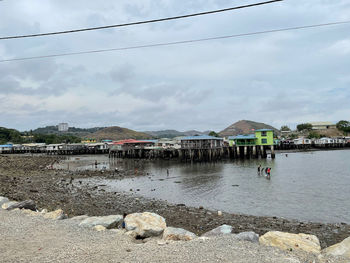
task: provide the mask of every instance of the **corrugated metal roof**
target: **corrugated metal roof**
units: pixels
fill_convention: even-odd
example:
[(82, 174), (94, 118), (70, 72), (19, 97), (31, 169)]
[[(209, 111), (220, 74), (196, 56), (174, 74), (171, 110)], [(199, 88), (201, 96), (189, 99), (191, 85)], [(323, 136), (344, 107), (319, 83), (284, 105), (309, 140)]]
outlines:
[(231, 136), (229, 138), (230, 140), (241, 139), (256, 139), (256, 136), (253, 134), (245, 134), (247, 135), (243, 135)]
[(224, 139), (212, 136), (205, 135), (201, 135), (199, 136), (191, 136), (183, 137), (182, 136), (181, 141), (184, 140), (222, 140)]

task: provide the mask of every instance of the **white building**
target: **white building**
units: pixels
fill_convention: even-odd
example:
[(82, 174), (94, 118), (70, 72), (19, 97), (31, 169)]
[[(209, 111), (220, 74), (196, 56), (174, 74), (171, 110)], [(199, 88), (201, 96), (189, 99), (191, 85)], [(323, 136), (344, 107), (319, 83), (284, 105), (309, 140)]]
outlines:
[(298, 138), (293, 140), (295, 145), (310, 145), (312, 144), (312, 140), (307, 138)]
[(312, 122), (310, 123), (312, 126), (312, 130), (320, 130), (335, 129), (336, 127), (337, 126), (333, 123), (329, 122)]
[(58, 126), (58, 131), (63, 132), (67, 132), (69, 127), (68, 124), (69, 123), (59, 123)]

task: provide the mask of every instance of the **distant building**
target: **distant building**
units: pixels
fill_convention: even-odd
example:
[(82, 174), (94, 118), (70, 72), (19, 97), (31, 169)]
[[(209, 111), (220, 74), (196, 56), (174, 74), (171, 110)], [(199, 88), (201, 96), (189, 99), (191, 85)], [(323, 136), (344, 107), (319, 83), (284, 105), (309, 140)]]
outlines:
[(334, 129), (336, 128), (336, 124), (334, 124), (330, 122), (312, 122), (310, 123), (312, 126), (312, 130), (319, 130)]
[(213, 149), (223, 147), (224, 143), (222, 138), (215, 137), (206, 135), (202, 135), (198, 136), (190, 136), (181, 138), (181, 149)]
[(274, 131), (271, 129), (260, 129), (255, 131), (255, 135), (257, 139), (257, 145), (274, 145)]
[(58, 126), (58, 131), (61, 132), (67, 132), (69, 127), (68, 124), (69, 123), (59, 123)]
[(261, 129), (259, 130), (255, 130), (254, 134), (247, 134), (243, 135), (231, 136), (227, 139), (229, 139), (229, 145), (231, 146), (235, 145), (236, 146), (253, 146), (257, 145), (264, 146), (271, 146), (275, 144), (274, 137), (274, 131), (271, 129)]

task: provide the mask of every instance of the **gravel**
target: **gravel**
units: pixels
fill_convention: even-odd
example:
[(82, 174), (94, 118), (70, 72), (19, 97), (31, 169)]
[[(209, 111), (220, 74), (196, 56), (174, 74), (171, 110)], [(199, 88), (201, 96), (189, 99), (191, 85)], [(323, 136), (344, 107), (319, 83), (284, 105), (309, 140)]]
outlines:
[(128, 262), (228, 262), (247, 263), (251, 262), (282, 263), (299, 263), (313, 262), (344, 263), (349, 261), (338, 259), (319, 257), (302, 253), (287, 252), (274, 248), (237, 240), (231, 235), (206, 240), (201, 239), (185, 242), (178, 241), (173, 243), (165, 244), (154, 239), (146, 243), (137, 242), (118, 231), (108, 230), (104, 232), (99, 232), (89, 229), (78, 227), (79, 222), (70, 219), (57, 221), (27, 215), (20, 211), (7, 211), (0, 209), (0, 262), (7, 262)]

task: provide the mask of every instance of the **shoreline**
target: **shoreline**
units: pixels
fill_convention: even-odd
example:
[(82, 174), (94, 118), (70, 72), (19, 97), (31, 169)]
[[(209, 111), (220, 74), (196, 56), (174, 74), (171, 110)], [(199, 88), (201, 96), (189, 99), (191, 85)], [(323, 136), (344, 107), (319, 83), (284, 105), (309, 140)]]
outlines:
[(121, 192), (105, 192), (103, 188), (98, 186), (88, 186), (76, 187), (75, 184), (80, 185), (79, 178), (84, 178), (97, 176), (102, 177), (109, 175), (98, 172), (76, 172), (61, 170), (48, 170), (44, 168), (58, 158), (43, 156), (30, 156), (26, 158), (13, 156), (0, 156), (0, 196), (6, 196), (11, 199), (20, 201), (31, 199), (37, 203), (39, 207), (54, 210), (61, 208), (71, 217), (86, 214), (90, 216), (98, 216), (146, 211), (154, 212), (166, 218), (170, 225), (183, 228), (199, 235), (218, 226), (225, 224), (232, 225), (234, 234), (245, 231), (253, 231), (261, 235), (272, 230), (285, 232), (313, 234), (319, 237), (322, 248), (341, 242), (350, 235), (350, 225), (340, 223), (336, 224), (311, 222), (304, 222), (275, 217), (267, 217), (226, 213), (219, 217), (217, 212), (201, 208), (188, 207), (182, 204), (171, 204), (165, 201), (150, 199)]

